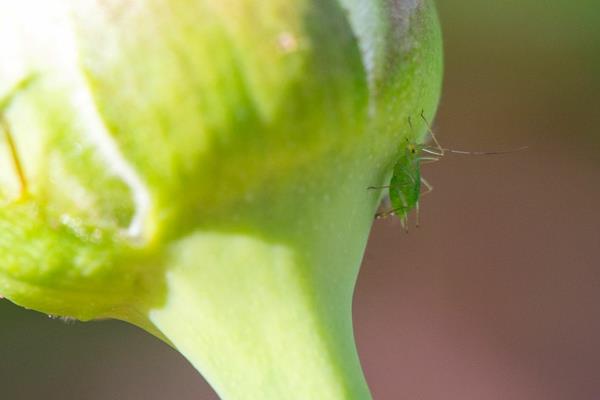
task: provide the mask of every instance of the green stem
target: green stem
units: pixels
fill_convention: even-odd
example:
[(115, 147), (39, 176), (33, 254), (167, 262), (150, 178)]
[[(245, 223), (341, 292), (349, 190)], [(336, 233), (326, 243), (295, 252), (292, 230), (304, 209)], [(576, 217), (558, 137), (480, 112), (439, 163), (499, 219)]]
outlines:
[[(244, 225), (261, 228), (244, 231), (220, 229), (198, 230), (171, 244), (165, 252), (164, 261), (166, 265), (163, 300), (146, 311), (150, 323), (194, 365), (224, 399), (371, 399), (369, 391), (363, 375), (353, 338), (351, 310), (353, 290), (377, 199), (376, 194), (365, 189), (373, 178), (359, 173), (348, 174), (344, 181), (331, 170), (327, 180), (305, 186), (306, 192), (317, 195), (304, 197), (292, 196), (272, 200), (273, 207), (266, 209), (263, 200), (257, 200), (256, 213)], [(290, 218), (290, 206), (298, 210)]]
[[(354, 346), (351, 326), (345, 329), (338, 324), (351, 325), (350, 306), (340, 311), (343, 316), (327, 316), (327, 307), (318, 303), (307, 286), (302, 271), (304, 266), (285, 248), (242, 237), (230, 237), (198, 234), (179, 244), (177, 255), (178, 266), (167, 273), (168, 292), (172, 294), (164, 306), (151, 312), (150, 319), (155, 325), (190, 361), (205, 377), (223, 399), (369, 399), (368, 389), (364, 380)], [(240, 264), (251, 270), (252, 274), (238, 274)], [(198, 290), (198, 282), (204, 282), (202, 290)], [(205, 263), (208, 268), (196, 268)]]

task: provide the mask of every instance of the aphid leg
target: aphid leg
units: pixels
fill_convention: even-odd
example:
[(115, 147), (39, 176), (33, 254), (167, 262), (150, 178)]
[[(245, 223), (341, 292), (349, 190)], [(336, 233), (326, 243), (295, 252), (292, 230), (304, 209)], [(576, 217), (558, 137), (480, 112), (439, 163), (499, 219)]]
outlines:
[(416, 224), (416, 228), (419, 228), (420, 224), (420, 215), (419, 202), (418, 200), (415, 204), (415, 210)]
[[(419, 194), (422, 196), (431, 193), (433, 190), (433, 186), (426, 180), (422, 177), (420, 179), (422, 184), (425, 186), (426, 189), (427, 190)], [(420, 213), (419, 202), (418, 200), (415, 204), (416, 220), (416, 227), (418, 228), (420, 225)]]
[(26, 198), (28, 191), (28, 184), (21, 161), (18, 153), (16, 144), (11, 130), (9, 124), (6, 120), (4, 116), (0, 112), (0, 129), (4, 132), (5, 136), (11, 155), (13, 162), (18, 178), (20, 186), (20, 199)]
[(430, 149), (426, 150), (427, 149), (421, 149), (424, 151), (440, 156), (444, 156), (445, 152), (445, 150), (441, 145), (437, 139), (429, 122), (425, 116), (424, 111), (425, 110), (421, 110), (421, 114), (420, 115), (422, 119), (425, 123), (427, 127), (429, 133), (435, 145), (437, 152), (437, 153), (434, 151)]
[(376, 213), (375, 217), (377, 218), (375, 219), (383, 219), (393, 215), (395, 215), (396, 210), (391, 209), (393, 210), (384, 211)]
[[(397, 212), (400, 211), (404, 210), (404, 208), (396, 208), (398, 209), (393, 209), (385, 211), (379, 212), (376, 215), (376, 219), (382, 219), (386, 218), (390, 216), (396, 215)], [(403, 217), (399, 219), (402, 221), (407, 217)]]
[[(424, 164), (428, 164), (440, 161), (440, 158), (434, 157), (420, 157), (418, 160)], [(422, 149), (423, 151), (425, 150), (423, 149)]]
[(428, 194), (432, 192), (434, 188), (429, 182), (422, 177), (421, 178), (421, 183), (425, 186), (427, 190), (424, 192), (419, 195), (422, 196)]

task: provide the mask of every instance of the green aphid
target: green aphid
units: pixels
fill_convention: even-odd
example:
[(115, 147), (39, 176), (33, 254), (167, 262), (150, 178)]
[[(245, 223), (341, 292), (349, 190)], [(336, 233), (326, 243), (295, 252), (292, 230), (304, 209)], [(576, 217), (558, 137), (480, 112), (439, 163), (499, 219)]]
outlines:
[(394, 166), (393, 172), (388, 189), (390, 201), (393, 209), (392, 212), (401, 220), (404, 227), (406, 227), (408, 213), (414, 208), (418, 208), (418, 204), (421, 193), (421, 187), (422, 179), (420, 171), (420, 166), (419, 147), (416, 143), (407, 142)]
[[(416, 209), (416, 224), (418, 227), (419, 221), (419, 199), (421, 195), (430, 192), (434, 188), (421, 176), (420, 169), (421, 162), (431, 162), (438, 161), (440, 157), (444, 155), (444, 150), (439, 144), (425, 117), (423, 112), (421, 112), (421, 117), (427, 126), (435, 147), (431, 148), (424, 144), (420, 144), (408, 138), (405, 143), (401, 146), (397, 160), (394, 166), (392, 176), (388, 186), (376, 187), (371, 187), (368, 189), (388, 189), (388, 196), (384, 202), (386, 205), (387, 210), (381, 211), (376, 214), (376, 218), (384, 218), (394, 214), (399, 218), (404, 229), (407, 230), (408, 214), (414, 209)], [(413, 131), (413, 126), (410, 117), (407, 121), (411, 131)], [(421, 193), (422, 185), (426, 188), (425, 192)]]
[[(433, 146), (417, 143), (408, 139), (399, 151), (399, 155), (394, 167), (389, 186), (372, 187), (368, 189), (388, 189), (388, 197), (386, 202), (389, 203), (386, 211), (381, 211), (376, 214), (376, 218), (384, 218), (394, 214), (399, 218), (404, 229), (407, 230), (408, 215), (414, 208), (416, 212), (416, 226), (419, 227), (419, 197), (432, 191), (433, 187), (421, 176), (420, 169), (421, 163), (427, 163), (439, 161), (444, 156), (446, 152), (467, 155), (494, 155), (505, 154), (526, 149), (527, 146), (507, 151), (483, 152), (474, 152), (448, 149), (441, 146), (423, 112), (420, 116), (428, 130), (430, 136), (433, 142)], [(412, 124), (409, 117), (408, 123), (412, 131)], [(422, 185), (426, 190), (421, 193)]]
[(377, 213), (376, 218), (384, 218), (391, 215), (396, 215), (400, 220), (404, 228), (407, 229), (407, 221), (409, 212), (415, 208), (417, 211), (417, 226), (418, 224), (418, 207), (422, 184), (427, 189), (425, 193), (432, 191), (432, 186), (426, 181), (422, 177), (420, 173), (420, 163), (423, 161), (437, 161), (436, 157), (423, 156), (423, 151), (434, 155), (439, 153), (429, 149), (424, 145), (415, 143), (407, 139), (406, 143), (402, 148), (395, 164), (389, 186), (377, 187), (372, 187), (369, 189), (388, 189), (389, 197), (389, 203), (391, 203), (391, 209)]

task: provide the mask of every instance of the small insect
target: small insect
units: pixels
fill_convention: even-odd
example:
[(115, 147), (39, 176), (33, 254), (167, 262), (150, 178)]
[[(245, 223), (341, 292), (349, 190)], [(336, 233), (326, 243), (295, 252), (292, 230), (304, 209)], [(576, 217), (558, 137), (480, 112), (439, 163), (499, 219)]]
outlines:
[[(486, 152), (474, 152), (448, 149), (441, 146), (424, 114), (423, 110), (420, 115), (426, 126), (433, 142), (433, 146), (417, 143), (407, 138), (406, 143), (402, 148), (394, 167), (389, 185), (377, 187), (371, 187), (367, 189), (388, 189), (390, 209), (376, 213), (376, 218), (385, 218), (394, 214), (399, 218), (404, 230), (408, 230), (408, 215), (412, 209), (416, 209), (416, 226), (419, 227), (419, 197), (433, 191), (433, 186), (426, 181), (421, 175), (420, 170), (421, 163), (427, 163), (439, 161), (447, 152), (456, 154), (479, 155), (496, 155), (510, 153), (523, 150), (527, 147), (506, 151)], [(412, 131), (412, 123), (410, 117), (408, 123)], [(423, 186), (425, 187), (425, 191), (421, 192)]]
[(20, 81), (10, 89), (6, 95), (0, 98), (0, 130), (3, 131), (6, 141), (8, 145), (13, 163), (20, 185), (20, 198), (26, 198), (28, 191), (28, 185), (24, 169), (20, 159), (13, 133), (9, 123), (5, 116), (5, 112), (10, 106), (17, 95), (31, 84), (34, 78), (34, 74), (20, 80)]

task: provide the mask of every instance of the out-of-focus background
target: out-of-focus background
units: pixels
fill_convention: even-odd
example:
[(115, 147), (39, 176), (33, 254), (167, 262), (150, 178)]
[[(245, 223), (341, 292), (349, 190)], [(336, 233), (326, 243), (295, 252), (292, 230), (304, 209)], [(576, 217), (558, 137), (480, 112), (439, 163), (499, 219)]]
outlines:
[[(421, 227), (405, 234), (394, 220), (378, 221), (374, 227), (357, 288), (355, 307), (356, 336), (367, 376), (376, 400), (419, 399), (599, 400), (600, 394), (600, 210), (600, 2), (596, 0), (508, 0), (504, 1), (438, 0), (445, 35), (446, 53), (446, 82), (440, 110), (435, 126), (440, 140), (449, 148), (476, 150), (500, 150), (529, 145), (528, 151), (495, 157), (449, 156), (424, 168), (424, 175), (436, 188), (421, 201)], [(18, 309), (6, 301), (0, 301), (0, 399), (88, 400), (125, 399), (217, 399), (211, 390), (181, 356), (147, 334), (120, 322), (68, 323)]]

